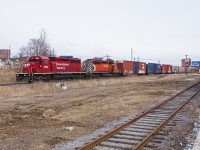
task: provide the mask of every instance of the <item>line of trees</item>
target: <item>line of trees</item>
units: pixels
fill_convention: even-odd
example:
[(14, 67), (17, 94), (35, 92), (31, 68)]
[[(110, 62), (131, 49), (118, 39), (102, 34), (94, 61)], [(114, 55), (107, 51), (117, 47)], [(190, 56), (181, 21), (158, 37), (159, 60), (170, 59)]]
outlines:
[(39, 38), (34, 38), (29, 40), (26, 46), (22, 46), (19, 50), (19, 55), (20, 57), (33, 56), (39, 55), (40, 56), (55, 56), (55, 52), (54, 49), (52, 49), (49, 42), (48, 43), (47, 34), (46, 32), (43, 28), (40, 33), (40, 34)]

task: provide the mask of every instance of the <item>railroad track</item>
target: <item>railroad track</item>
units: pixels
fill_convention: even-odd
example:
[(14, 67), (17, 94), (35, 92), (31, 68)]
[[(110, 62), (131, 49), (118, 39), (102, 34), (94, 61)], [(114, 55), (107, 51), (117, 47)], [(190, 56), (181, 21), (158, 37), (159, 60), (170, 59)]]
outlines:
[(7, 83), (5, 84), (0, 84), (0, 86), (9, 86), (16, 85), (29, 84), (27, 83)]
[[(78, 149), (81, 150), (86, 150), (90, 149), (99, 150), (120, 150), (124, 149), (129, 150), (152, 149), (152, 146), (150, 149), (148, 146), (152, 141), (155, 143), (161, 143), (162, 139), (163, 138), (158, 138), (157, 133), (162, 134), (161, 128), (162, 130), (174, 117), (195, 95), (197, 95), (200, 90), (200, 82), (199, 82), (180, 92), (174, 96), (160, 103), (146, 111), (140, 114), (136, 117), (104, 135), (80, 148)], [(157, 138), (154, 137), (156, 136)]]

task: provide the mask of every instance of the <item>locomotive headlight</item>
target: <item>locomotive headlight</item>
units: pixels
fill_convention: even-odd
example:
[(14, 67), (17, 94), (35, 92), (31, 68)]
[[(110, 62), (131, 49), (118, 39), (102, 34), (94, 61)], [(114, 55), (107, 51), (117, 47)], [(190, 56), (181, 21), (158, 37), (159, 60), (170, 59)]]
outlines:
[(29, 67), (31, 65), (28, 63), (23, 65), (25, 67)]

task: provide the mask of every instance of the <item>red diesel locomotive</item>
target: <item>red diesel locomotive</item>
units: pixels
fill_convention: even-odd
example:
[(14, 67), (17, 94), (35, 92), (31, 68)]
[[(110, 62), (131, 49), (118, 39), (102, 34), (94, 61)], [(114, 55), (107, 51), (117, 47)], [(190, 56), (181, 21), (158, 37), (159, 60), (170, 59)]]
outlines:
[(19, 81), (24, 80), (28, 80), (28, 82), (31, 82), (35, 80), (40, 79), (47, 80), (53, 78), (57, 76), (63, 76), (74, 77), (79, 76), (83, 74), (83, 72), (81, 72), (81, 60), (78, 58), (66, 58), (56, 57), (36, 56), (31, 56), (27, 62), (23, 64), (22, 73), (17, 73), (16, 76), (16, 80)]
[(29, 73), (27, 74), (38, 73), (54, 73), (71, 72), (81, 72), (81, 60), (77, 58), (67, 58), (53, 57), (37, 56), (34, 56), (30, 57), (28, 62), (23, 65), (23, 73)]
[(93, 73), (91, 74), (96, 75), (113, 74), (119, 74), (118, 66), (117, 65), (114, 61), (114, 60), (111, 59), (103, 60), (103, 58), (95, 58), (91, 59), (88, 59), (84, 61), (82, 66), (82, 70), (87, 73)]

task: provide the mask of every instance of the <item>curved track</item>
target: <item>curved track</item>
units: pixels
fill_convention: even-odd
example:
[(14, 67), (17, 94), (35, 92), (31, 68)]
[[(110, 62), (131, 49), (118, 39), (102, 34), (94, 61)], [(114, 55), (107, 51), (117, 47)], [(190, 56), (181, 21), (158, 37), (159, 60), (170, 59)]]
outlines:
[(126, 149), (126, 150), (130, 149), (139, 150), (144, 148), (144, 147), (148, 149), (147, 143), (148, 144), (153, 138), (153, 140), (158, 142), (159, 143), (161, 139), (154, 139), (154, 137), (158, 134), (161, 129), (166, 126), (179, 111), (200, 91), (200, 83), (198, 82), (192, 86), (180, 92), (174, 96), (157, 105), (143, 113), (139, 115), (135, 118), (117, 128), (103, 136), (80, 148), (80, 150), (86, 150), (90, 149), (101, 150), (113, 150)]

